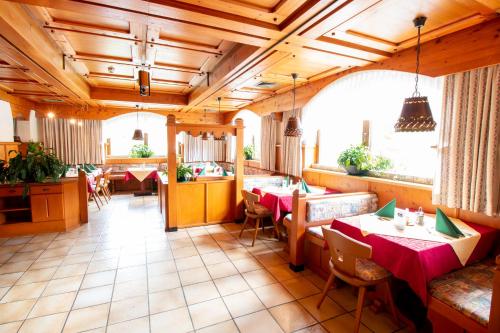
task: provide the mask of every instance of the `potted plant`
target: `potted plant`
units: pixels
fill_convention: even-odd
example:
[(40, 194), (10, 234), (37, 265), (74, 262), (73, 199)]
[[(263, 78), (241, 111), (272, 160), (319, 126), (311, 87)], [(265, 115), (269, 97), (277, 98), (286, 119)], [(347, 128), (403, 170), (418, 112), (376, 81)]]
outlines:
[(177, 167), (177, 181), (180, 182), (185, 182), (189, 181), (189, 179), (193, 174), (192, 168), (190, 166), (182, 164), (179, 164)]
[(243, 151), (244, 153), (245, 160), (252, 160), (254, 156), (255, 150), (255, 149), (254, 145), (250, 144), (250, 145), (245, 146)]
[(391, 161), (384, 157), (380, 156), (372, 157), (369, 151), (367, 146), (360, 144), (362, 145), (352, 146), (342, 152), (341, 153), (337, 161), (339, 165), (343, 167), (349, 175), (366, 175), (368, 171), (373, 170), (380, 171), (388, 169), (391, 167)]
[(130, 152), (130, 157), (135, 158), (147, 158), (151, 157), (154, 153), (153, 152), (149, 147), (148, 145), (142, 144), (137, 144), (132, 147), (132, 148)]

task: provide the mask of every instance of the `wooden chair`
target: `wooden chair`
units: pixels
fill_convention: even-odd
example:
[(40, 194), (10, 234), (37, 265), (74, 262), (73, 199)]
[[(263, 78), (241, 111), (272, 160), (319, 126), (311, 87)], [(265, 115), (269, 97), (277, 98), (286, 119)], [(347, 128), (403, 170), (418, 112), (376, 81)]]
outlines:
[(89, 177), (86, 175), (88, 186), (88, 191), (89, 195), (88, 199), (92, 198), (93, 200), (96, 204), (99, 210), (100, 210), (101, 206), (100, 208), (99, 202), (100, 202), (102, 206), (102, 201), (99, 197), (96, 192), (96, 187), (95, 183), (91, 183)]
[(331, 272), (323, 291), (322, 295), (316, 307), (320, 307), (331, 285), (336, 277), (351, 285), (359, 288), (357, 306), (356, 310), (354, 332), (358, 332), (360, 324), (361, 316), (367, 287), (377, 285), (381, 285), (385, 288), (387, 295), (387, 299), (393, 318), (397, 323), (397, 315), (390, 288), (389, 281), (391, 274), (386, 270), (370, 260), (372, 254), (372, 250), (371, 246), (358, 241), (336, 230), (323, 226), (322, 231), (329, 248), (331, 256), (329, 264)]
[(111, 182), (110, 178), (111, 174), (111, 168), (104, 172), (102, 181), (101, 179), (101, 184), (102, 192), (106, 198), (107, 197), (110, 201), (111, 199), (110, 182)]
[[(253, 219), (255, 223), (255, 230), (252, 245), (253, 247), (257, 236), (259, 227), (262, 223), (263, 228), (263, 219), (269, 217), (272, 219), (272, 212), (268, 209), (259, 203), (260, 196), (251, 192), (242, 189), (242, 194), (245, 207), (245, 215), (246, 215), (244, 223), (239, 235), (240, 239), (249, 221), (249, 219)], [(276, 225), (273, 220), (274, 227), (274, 231), (277, 235), (278, 231)]]
[(101, 198), (101, 193), (104, 198), (105, 202), (108, 203), (108, 201), (106, 197), (103, 192), (102, 187), (102, 182), (103, 176), (102, 174), (98, 174), (95, 178), (95, 187), (94, 191), (99, 199), (100, 203), (101, 201), (101, 205), (103, 204)]

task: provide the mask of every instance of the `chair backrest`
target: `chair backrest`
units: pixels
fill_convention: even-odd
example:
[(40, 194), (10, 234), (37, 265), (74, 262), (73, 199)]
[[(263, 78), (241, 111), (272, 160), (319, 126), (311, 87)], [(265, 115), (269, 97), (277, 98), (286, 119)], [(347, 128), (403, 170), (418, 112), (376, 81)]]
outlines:
[(362, 259), (371, 258), (372, 250), (371, 246), (356, 240), (344, 234), (337, 230), (331, 229), (329, 227), (323, 226), (322, 231), (329, 248), (332, 262), (336, 270), (340, 271), (345, 274), (355, 277), (355, 269), (356, 259)]
[(105, 182), (104, 182), (106, 186), (110, 181), (111, 171), (111, 169), (107, 169), (109, 170), (105, 171), (103, 175)]
[(95, 187), (97, 191), (101, 186), (101, 183), (102, 175), (100, 172), (95, 178)]
[(251, 213), (255, 214), (256, 212), (255, 208), (255, 204), (259, 202), (260, 198), (260, 196), (256, 194), (243, 189), (242, 192), (243, 200), (246, 208), (249, 213)]

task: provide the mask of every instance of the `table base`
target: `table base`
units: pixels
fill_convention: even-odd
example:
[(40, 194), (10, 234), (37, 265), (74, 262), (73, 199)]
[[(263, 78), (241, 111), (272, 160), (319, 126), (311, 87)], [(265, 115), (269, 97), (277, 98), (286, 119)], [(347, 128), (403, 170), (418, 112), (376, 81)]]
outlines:
[(135, 192), (133, 193), (134, 197), (141, 196), (152, 196), (153, 194), (153, 192), (151, 191), (141, 191), (139, 192)]

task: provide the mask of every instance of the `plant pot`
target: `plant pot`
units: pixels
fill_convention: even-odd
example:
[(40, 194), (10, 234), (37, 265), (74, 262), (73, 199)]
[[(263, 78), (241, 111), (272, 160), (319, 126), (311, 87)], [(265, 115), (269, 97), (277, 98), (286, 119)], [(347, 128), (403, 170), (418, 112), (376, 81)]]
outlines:
[(177, 178), (177, 182), (181, 183), (188, 182), (190, 180), (190, 176), (183, 176), (179, 178)]
[(368, 170), (359, 170), (356, 165), (351, 165), (349, 166), (344, 168), (349, 175), (353, 175), (358, 176), (366, 175), (368, 172)]

